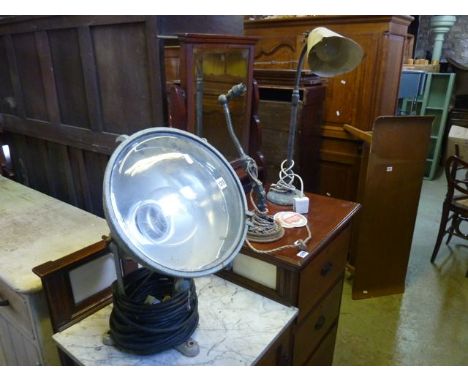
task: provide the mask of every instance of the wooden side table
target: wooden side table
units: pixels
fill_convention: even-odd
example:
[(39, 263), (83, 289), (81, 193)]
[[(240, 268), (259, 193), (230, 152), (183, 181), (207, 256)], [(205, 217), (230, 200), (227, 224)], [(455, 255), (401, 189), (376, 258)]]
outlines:
[[(245, 246), (235, 259), (231, 270), (225, 270), (218, 273), (223, 277), (282, 303), (299, 307), (299, 314), (292, 329), (291, 342), (288, 354), (276, 353), (277, 357), (289, 358), (287, 363), (294, 365), (331, 365), (333, 360), (334, 347), (338, 322), (345, 267), (347, 259), (352, 219), (360, 208), (359, 204), (309, 193), (310, 209), (306, 215), (312, 236), (307, 245), (308, 254), (304, 257), (298, 256), (298, 249), (289, 249), (271, 254), (256, 252)], [(280, 241), (266, 244), (254, 243), (256, 249), (266, 251), (307, 237), (306, 227), (286, 229), (286, 234)], [(288, 208), (268, 204), (271, 214)]]

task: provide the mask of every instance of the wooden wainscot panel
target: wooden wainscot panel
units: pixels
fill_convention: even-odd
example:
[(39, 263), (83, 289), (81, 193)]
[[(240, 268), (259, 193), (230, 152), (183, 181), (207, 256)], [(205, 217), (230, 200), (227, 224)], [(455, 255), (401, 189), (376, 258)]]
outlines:
[(13, 16), (0, 18), (0, 127), (4, 132), (3, 138), (10, 148), (16, 180), (102, 217), (102, 175), (109, 156), (116, 147), (115, 138), (121, 134), (130, 134), (147, 127), (168, 125), (163, 47), (160, 36), (166, 33), (183, 33), (188, 31), (209, 32), (232, 30), (240, 33), (242, 26), (242, 16), (167, 16), (101, 16)]
[(45, 121), (49, 120), (46, 103), (44, 88), (36, 42), (35, 33), (25, 33), (12, 36), (12, 41), (18, 74), (26, 117)]
[(151, 126), (151, 109), (148, 70), (148, 59), (146, 50), (145, 29), (144, 23), (117, 25), (96, 26), (90, 29), (96, 56), (96, 65), (99, 76), (99, 85), (101, 96), (104, 131), (118, 133), (132, 133), (142, 128)]
[[(84, 47), (80, 43), (82, 40), (81, 34), (75, 29), (51, 30), (48, 33), (52, 58), (52, 63), (54, 70), (55, 82), (57, 86), (57, 92), (61, 119), (65, 124), (90, 128), (90, 121), (86, 95), (85, 77), (83, 73), (83, 67), (80, 49)], [(85, 52), (87, 57), (90, 52)]]

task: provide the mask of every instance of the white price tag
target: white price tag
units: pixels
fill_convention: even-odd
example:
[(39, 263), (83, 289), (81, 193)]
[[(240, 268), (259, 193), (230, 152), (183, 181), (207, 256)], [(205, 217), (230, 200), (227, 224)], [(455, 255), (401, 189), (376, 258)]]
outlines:
[(224, 190), (227, 186), (226, 182), (225, 181), (222, 177), (220, 177), (216, 179), (216, 182), (218, 186), (221, 189), (219, 190)]
[(309, 252), (305, 251), (301, 251), (297, 253), (297, 256), (303, 258), (304, 258), (309, 255)]

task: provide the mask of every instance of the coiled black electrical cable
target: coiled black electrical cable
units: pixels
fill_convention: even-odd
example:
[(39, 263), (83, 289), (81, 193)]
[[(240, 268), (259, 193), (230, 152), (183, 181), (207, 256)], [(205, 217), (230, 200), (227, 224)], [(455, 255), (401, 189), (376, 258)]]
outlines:
[[(113, 296), (113, 308), (110, 318), (110, 334), (115, 346), (127, 352), (143, 355), (155, 354), (170, 349), (187, 341), (196, 329), (199, 320), (197, 299), (195, 285), (192, 279), (183, 279), (188, 286), (179, 290), (173, 277), (162, 275), (144, 268), (140, 268), (123, 278), (125, 294), (121, 293), (116, 282), (112, 284)], [(144, 303), (148, 296), (154, 297), (161, 302), (153, 304)]]

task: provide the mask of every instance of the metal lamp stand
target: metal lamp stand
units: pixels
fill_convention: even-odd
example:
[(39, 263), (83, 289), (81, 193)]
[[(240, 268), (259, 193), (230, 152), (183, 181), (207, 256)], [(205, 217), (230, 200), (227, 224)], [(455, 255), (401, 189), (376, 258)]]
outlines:
[(297, 120), (298, 106), (300, 97), (299, 90), (299, 86), (301, 78), (303, 63), (307, 49), (307, 44), (305, 44), (302, 49), (299, 59), (296, 71), (295, 84), (292, 94), (291, 105), (291, 110), (289, 128), (287, 151), (287, 159), (281, 163), (280, 177), (279, 182), (271, 184), (267, 197), (268, 200), (275, 204), (282, 205), (293, 205), (294, 201), (294, 198), (302, 196), (302, 192), (296, 189), (293, 183), (297, 175), (293, 172), (294, 162), (293, 157), (294, 155), (295, 139), (297, 127)]
[[(117, 287), (121, 295), (126, 295), (123, 277), (123, 273), (122, 262), (123, 259), (121, 251), (116, 243), (112, 239), (108, 246), (108, 247), (113, 256), (116, 272), (116, 277)], [(187, 340), (173, 348), (178, 351), (183, 355), (187, 357), (194, 357), (198, 355), (200, 350), (198, 342), (190, 338)], [(110, 335), (110, 332), (106, 332), (102, 338), (103, 344), (110, 346), (115, 346), (114, 342)], [(173, 282), (177, 286), (182, 290), (187, 287), (187, 279), (178, 278)]]

